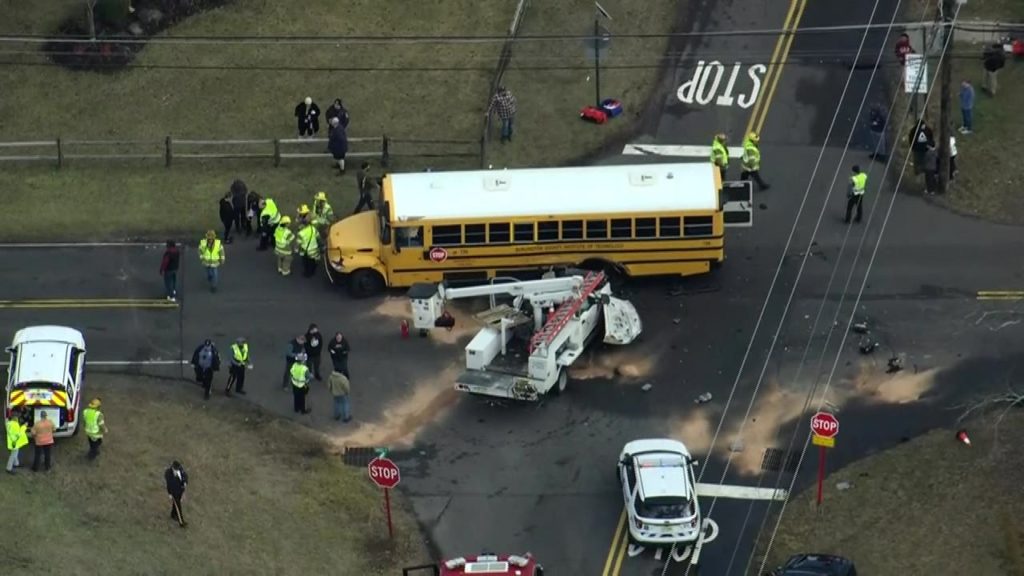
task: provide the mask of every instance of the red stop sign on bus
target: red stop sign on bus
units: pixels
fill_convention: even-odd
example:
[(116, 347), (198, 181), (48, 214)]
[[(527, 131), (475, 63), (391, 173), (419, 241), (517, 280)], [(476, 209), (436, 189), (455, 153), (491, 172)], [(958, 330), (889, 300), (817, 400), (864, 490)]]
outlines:
[(393, 488), (400, 483), (400, 472), (398, 466), (391, 460), (383, 457), (379, 457), (372, 460), (368, 466), (368, 471), (370, 479), (379, 487), (389, 489)]
[(837, 435), (839, 426), (838, 420), (831, 413), (823, 412), (818, 412), (811, 418), (811, 428), (813, 433), (819, 436), (827, 438), (833, 438)]
[(448, 257), (448, 253), (446, 249), (442, 247), (434, 247), (429, 250), (428, 255), (429, 258), (432, 262), (439, 263), (446, 261)]

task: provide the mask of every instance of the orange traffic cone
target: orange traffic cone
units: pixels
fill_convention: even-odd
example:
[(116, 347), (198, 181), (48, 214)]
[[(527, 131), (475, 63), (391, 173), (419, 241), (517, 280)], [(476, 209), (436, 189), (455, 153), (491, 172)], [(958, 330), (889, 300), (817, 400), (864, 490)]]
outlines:
[(966, 445), (971, 447), (971, 441), (968, 435), (966, 430), (962, 429), (956, 433), (956, 439)]

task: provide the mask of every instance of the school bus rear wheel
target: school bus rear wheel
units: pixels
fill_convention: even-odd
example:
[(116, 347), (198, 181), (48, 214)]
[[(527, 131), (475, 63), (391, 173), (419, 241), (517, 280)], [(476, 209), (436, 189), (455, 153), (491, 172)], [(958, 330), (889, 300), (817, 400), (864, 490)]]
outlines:
[(348, 280), (348, 290), (351, 296), (355, 298), (364, 298), (378, 294), (384, 291), (385, 285), (383, 277), (377, 272), (371, 269), (359, 269), (350, 274)]

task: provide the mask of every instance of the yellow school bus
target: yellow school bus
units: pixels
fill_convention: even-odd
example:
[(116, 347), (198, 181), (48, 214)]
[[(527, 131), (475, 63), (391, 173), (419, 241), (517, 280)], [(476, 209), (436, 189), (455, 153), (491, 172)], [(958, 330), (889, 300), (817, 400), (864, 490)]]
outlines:
[(523, 277), (562, 267), (597, 268), (631, 276), (669, 275), (684, 276), (704, 273), (724, 261), (724, 227), (752, 225), (748, 183), (728, 184), (725, 193), (717, 170), (708, 162), (531, 169), (407, 173), (386, 175), (380, 188), (377, 209), (349, 216), (330, 227), (325, 255), (327, 273), (332, 282), (346, 281), (352, 296), (363, 297), (382, 291), (387, 287), (407, 287), (417, 282), (483, 283), (496, 277)]

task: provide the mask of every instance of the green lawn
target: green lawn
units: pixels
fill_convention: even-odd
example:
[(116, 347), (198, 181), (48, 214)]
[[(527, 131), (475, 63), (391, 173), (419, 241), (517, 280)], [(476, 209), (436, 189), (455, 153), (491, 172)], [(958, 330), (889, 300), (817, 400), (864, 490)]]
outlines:
[[(28, 471), (32, 454), (22, 453), (23, 468), (12, 478), (4, 474), (0, 506), (16, 537), (0, 539), (3, 574), (191, 574), (278, 574), (395, 575), (397, 567), (419, 564), (428, 558), (420, 534), (399, 493), (393, 501), (396, 524), (395, 540), (389, 541), (380, 493), (369, 481), (363, 468), (345, 467), (316, 434), (304, 428), (267, 415), (246, 402), (218, 397), (203, 403), (200, 389), (192, 383), (163, 381), (140, 376), (90, 375), (90, 396), (100, 395), (109, 430), (98, 462), (87, 461), (85, 435), (57, 442), (53, 470), (48, 473)], [(183, 507), (189, 526), (182, 531), (169, 517), (170, 504), (164, 488), (163, 471), (175, 458), (182, 462), (191, 476)], [(47, 554), (27, 543), (48, 542)]]
[[(295, 136), (293, 105), (309, 94), (325, 108), (335, 96), (343, 98), (352, 117), (349, 136), (465, 140), (478, 140), (489, 86), (502, 44), (494, 43), (420, 43), (314, 45), (149, 45), (139, 56), (136, 69), (110, 74), (74, 72), (54, 66), (3, 66), (5, 78), (0, 108), (2, 140), (125, 139), (160, 142), (165, 138), (285, 138)], [(273, 195), (288, 212), (323, 188), (341, 212), (353, 200), (354, 176), (334, 177), (326, 160), (287, 161), (275, 170), (269, 160), (207, 162), (180, 160), (167, 170), (158, 159), (116, 162), (77, 160), (58, 172), (52, 165), (4, 165), (0, 177), (8, 212), (27, 216), (4, 224), (0, 240), (88, 240), (195, 235), (217, 222), (216, 199), (234, 178), (241, 178), (258, 191)], [(578, 109), (592, 100), (593, 84), (581, 41), (524, 42), (516, 47), (506, 82), (520, 100), (516, 142), (506, 146), (492, 145), (491, 163), (497, 166), (558, 165), (583, 156), (631, 130), (656, 77), (656, 67), (605, 71), (602, 93), (622, 99), (628, 115), (600, 128), (578, 120)], [(173, 35), (503, 35), (517, 3), (513, 0), (433, 0), (411, 3), (395, 0), (352, 0), (341, 7), (329, 0), (307, 0), (300, 9), (270, 0), (242, 0), (195, 17), (168, 31)], [(522, 34), (589, 34), (593, 12), (591, 2), (573, 0), (556, 4), (534, 1), (524, 23)], [(80, 9), (81, 0), (49, 0), (45, 2), (6, 4), (0, 32), (49, 34), (64, 16)], [(614, 33), (669, 31), (675, 2), (658, 0), (638, 6), (619, 0), (604, 4), (616, 19), (609, 25)], [(658, 65), (667, 42), (616, 39), (607, 63)], [(395, 143), (395, 170), (477, 167), (479, 159), (400, 157), (414, 151), (441, 152)], [(158, 68), (182, 65), (278, 68), (300, 66), (335, 70), (185, 70)], [(37, 53), (7, 56), (24, 64), (41, 62)], [(571, 70), (524, 70), (547, 65), (583, 67)], [(346, 67), (402, 68), (397, 71), (350, 71)], [(423, 67), (464, 67), (462, 71), (427, 71)]]

